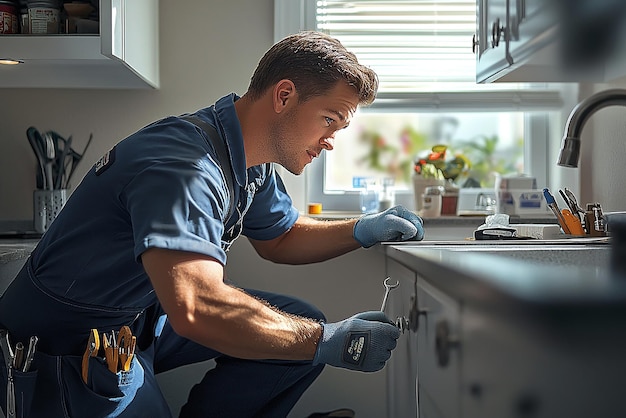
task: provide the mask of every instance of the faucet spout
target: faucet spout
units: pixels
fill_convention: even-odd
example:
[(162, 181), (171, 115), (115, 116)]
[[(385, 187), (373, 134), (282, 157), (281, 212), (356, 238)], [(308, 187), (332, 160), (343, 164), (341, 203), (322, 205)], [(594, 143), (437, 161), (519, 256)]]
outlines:
[(558, 160), (558, 165), (568, 167), (578, 167), (580, 151), (580, 138), (583, 127), (590, 116), (600, 109), (608, 106), (617, 105), (626, 106), (626, 89), (611, 89), (599, 92), (585, 99), (575, 106), (571, 112), (566, 123), (564, 135)]

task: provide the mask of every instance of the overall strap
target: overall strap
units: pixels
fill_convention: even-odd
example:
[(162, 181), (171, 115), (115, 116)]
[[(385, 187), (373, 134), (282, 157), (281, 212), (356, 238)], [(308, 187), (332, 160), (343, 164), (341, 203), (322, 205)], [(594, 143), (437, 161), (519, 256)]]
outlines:
[(205, 133), (209, 138), (215, 149), (221, 167), (224, 171), (225, 180), (230, 194), (229, 204), (225, 226), (233, 215), (235, 207), (235, 191), (233, 182), (234, 174), (226, 146), (223, 140), (213, 126), (198, 117), (194, 115), (185, 115), (180, 118), (192, 123), (205, 132)]

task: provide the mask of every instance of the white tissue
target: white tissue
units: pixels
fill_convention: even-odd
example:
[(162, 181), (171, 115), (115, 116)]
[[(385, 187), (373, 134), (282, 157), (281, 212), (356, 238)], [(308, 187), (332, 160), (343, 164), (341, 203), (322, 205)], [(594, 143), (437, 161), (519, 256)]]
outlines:
[(494, 214), (486, 217), (485, 219), (485, 223), (479, 226), (476, 230), (480, 230), (496, 228), (511, 228), (509, 221), (509, 214)]

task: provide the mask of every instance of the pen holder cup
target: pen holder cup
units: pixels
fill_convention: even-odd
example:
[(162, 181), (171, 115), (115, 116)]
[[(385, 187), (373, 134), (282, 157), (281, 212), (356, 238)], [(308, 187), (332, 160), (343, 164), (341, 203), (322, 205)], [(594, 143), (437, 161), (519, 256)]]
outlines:
[(36, 232), (42, 233), (46, 232), (65, 204), (67, 200), (67, 189), (57, 189), (55, 190), (35, 190), (33, 194), (33, 202), (34, 228)]

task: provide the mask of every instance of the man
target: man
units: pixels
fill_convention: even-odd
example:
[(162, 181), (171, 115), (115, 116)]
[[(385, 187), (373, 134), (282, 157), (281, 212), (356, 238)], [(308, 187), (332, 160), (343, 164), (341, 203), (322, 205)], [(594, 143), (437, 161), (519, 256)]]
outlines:
[[(84, 178), (0, 301), (0, 327), (8, 330), (11, 343), (26, 342), (35, 334), (39, 339), (35, 358), (27, 373), (13, 370), (8, 383), (31, 417), (87, 417), (116, 416), (169, 417), (169, 410), (154, 378), (155, 373), (215, 357), (216, 365), (192, 390), (181, 417), (282, 417), (288, 412), (326, 364), (362, 371), (376, 371), (383, 367), (395, 345), (400, 332), (382, 312), (365, 312), (336, 323), (326, 323), (322, 313), (307, 303), (290, 297), (237, 288), (223, 279), (227, 249), (240, 232), (247, 237), (261, 257), (278, 263), (301, 264), (325, 260), (383, 240), (423, 239), (422, 221), (402, 206), (354, 220), (323, 222), (299, 216), (271, 163), (278, 163), (296, 175), (324, 150), (332, 150), (335, 132), (347, 126), (358, 105), (373, 102), (377, 87), (376, 73), (363, 66), (338, 41), (317, 32), (303, 32), (276, 43), (261, 60), (243, 97), (231, 94), (191, 116), (169, 117), (149, 125), (114, 146)], [(135, 349), (112, 349), (125, 325), (129, 327), (136, 340)], [(15, 315), (26, 302), (31, 306), (29, 315)], [(118, 343), (125, 347), (131, 339), (128, 335)], [(3, 384), (7, 386), (7, 371), (3, 369)]]

